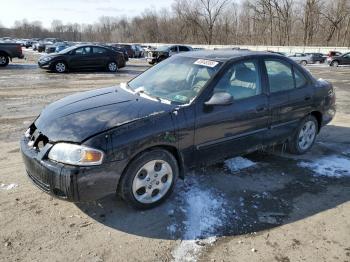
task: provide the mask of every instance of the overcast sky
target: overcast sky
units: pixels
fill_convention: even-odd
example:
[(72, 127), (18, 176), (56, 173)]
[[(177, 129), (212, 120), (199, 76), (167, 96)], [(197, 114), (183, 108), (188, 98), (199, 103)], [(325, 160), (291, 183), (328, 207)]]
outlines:
[(97, 21), (100, 16), (122, 16), (133, 17), (143, 12), (146, 8), (153, 9), (159, 9), (163, 7), (170, 7), (173, 1), (174, 0), (36, 0), (32, 1), (18, 0), (1, 0), (2, 9), (6, 10), (6, 12), (1, 12), (0, 19), (0, 23), (6, 27), (12, 27), (16, 20), (22, 20), (25, 18), (29, 21), (39, 20), (43, 22), (43, 26), (50, 27), (52, 20), (59, 19), (66, 23), (70, 22), (75, 23), (91, 23)]

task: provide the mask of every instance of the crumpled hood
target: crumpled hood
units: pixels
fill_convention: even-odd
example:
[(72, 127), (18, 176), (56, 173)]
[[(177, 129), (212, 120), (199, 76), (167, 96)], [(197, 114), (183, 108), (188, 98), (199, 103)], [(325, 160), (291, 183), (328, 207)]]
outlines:
[(66, 97), (51, 104), (44, 109), (41, 114), (35, 122), (35, 125), (41, 133), (45, 135), (51, 142), (66, 141), (79, 143), (96, 134), (118, 126), (150, 116), (163, 113), (170, 112), (175, 106), (169, 105), (143, 98), (128, 92), (118, 87), (110, 87), (101, 89), (80, 93)]

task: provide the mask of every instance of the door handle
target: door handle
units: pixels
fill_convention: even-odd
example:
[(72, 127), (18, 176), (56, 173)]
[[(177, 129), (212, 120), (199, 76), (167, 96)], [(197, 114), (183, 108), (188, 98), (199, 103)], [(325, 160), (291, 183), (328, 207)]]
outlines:
[(311, 96), (308, 96), (304, 97), (304, 100), (307, 101), (311, 100)]
[(267, 107), (263, 106), (260, 106), (256, 108), (256, 112), (262, 112), (267, 110)]

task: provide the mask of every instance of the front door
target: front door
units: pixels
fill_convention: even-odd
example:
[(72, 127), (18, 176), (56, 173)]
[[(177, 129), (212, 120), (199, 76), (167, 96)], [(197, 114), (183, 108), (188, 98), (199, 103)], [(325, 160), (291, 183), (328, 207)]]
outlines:
[(80, 47), (82, 48), (78, 48), (73, 52), (72, 53), (70, 59), (69, 67), (73, 69), (82, 69), (91, 68), (91, 67), (94, 63), (94, 59), (92, 53), (92, 48), (90, 47)]
[(263, 92), (260, 69), (258, 60), (244, 60), (228, 66), (226, 70), (215, 85), (207, 100), (216, 92), (227, 92), (233, 96), (233, 103), (229, 105), (225, 105), (207, 106), (200, 102), (196, 106), (195, 137), (194, 140), (196, 156), (196, 162), (199, 164), (207, 164), (252, 150), (259, 148), (264, 142), (264, 137), (268, 127), (268, 96)]

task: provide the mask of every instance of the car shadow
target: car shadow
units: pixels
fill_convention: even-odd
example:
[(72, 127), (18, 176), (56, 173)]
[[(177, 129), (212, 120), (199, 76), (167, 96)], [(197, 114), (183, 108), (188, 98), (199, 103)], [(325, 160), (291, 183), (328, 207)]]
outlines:
[(185, 180), (179, 180), (171, 197), (162, 205), (153, 209), (141, 211), (131, 208), (116, 196), (110, 196), (93, 203), (82, 203), (77, 205), (81, 210), (98, 222), (114, 229), (138, 236), (161, 239), (198, 239), (216, 236), (231, 236), (258, 232), (303, 219), (345, 203), (350, 200), (350, 170), (332, 170), (336, 172), (348, 172), (342, 177), (323, 176), (319, 175), (311, 168), (306, 167), (301, 163), (314, 163), (328, 157), (341, 157), (346, 160), (350, 167), (350, 152), (347, 145), (343, 143), (322, 141), (322, 137), (327, 137), (327, 133), (348, 134), (350, 129), (345, 127), (327, 126), (322, 132), (318, 141), (311, 152), (303, 156), (292, 156), (285, 152), (283, 146), (274, 148), (266, 152), (257, 152), (239, 159), (238, 166), (248, 161), (249, 167), (233, 171), (230, 163), (216, 165), (206, 168), (198, 168), (186, 175)]

